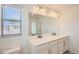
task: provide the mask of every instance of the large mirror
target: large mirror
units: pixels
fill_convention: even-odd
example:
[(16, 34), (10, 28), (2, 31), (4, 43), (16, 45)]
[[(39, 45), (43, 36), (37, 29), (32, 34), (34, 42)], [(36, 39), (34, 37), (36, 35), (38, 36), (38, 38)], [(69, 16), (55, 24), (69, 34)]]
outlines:
[(29, 34), (30, 36), (35, 35), (37, 35), (42, 34), (40, 35), (49, 33), (53, 34), (51, 33), (55, 33), (59, 32), (59, 27), (58, 23), (59, 23), (58, 19), (56, 19), (52, 17), (41, 15), (33, 13), (30, 12), (29, 15)]

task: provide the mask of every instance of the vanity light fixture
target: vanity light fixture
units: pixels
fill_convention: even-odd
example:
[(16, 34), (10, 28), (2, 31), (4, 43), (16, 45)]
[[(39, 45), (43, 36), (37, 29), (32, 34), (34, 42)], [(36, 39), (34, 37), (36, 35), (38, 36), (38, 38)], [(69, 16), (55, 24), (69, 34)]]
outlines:
[(32, 12), (43, 15), (47, 15), (46, 14), (47, 9), (43, 7), (39, 6), (35, 6), (35, 8), (34, 6)]
[(58, 12), (55, 11), (57, 10), (49, 8), (40, 6), (34, 6), (32, 12), (35, 13), (42, 15), (49, 16), (54, 18), (58, 18), (59, 14)]
[(49, 16), (54, 18), (58, 18), (59, 14), (59, 13), (54, 10), (51, 10), (48, 15)]

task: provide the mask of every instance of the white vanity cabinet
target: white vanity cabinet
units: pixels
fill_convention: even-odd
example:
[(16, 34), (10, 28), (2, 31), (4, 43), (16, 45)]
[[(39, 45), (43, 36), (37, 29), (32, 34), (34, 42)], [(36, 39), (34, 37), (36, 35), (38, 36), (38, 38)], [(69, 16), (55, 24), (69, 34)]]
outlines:
[[(33, 39), (34, 42), (30, 41), (33, 42), (31, 43), (35, 45), (32, 45), (31, 52), (31, 53), (38, 54), (61, 54), (68, 50), (68, 45), (69, 47), (68, 43), (69, 44), (68, 42), (69, 38), (68, 34), (67, 36), (59, 36), (58, 38), (56, 37), (51, 37), (51, 35), (49, 39), (48, 37), (46, 40), (46, 37), (43, 41), (41, 38), (37, 40), (34, 41)], [(36, 44), (37, 44), (37, 45), (36, 46)]]

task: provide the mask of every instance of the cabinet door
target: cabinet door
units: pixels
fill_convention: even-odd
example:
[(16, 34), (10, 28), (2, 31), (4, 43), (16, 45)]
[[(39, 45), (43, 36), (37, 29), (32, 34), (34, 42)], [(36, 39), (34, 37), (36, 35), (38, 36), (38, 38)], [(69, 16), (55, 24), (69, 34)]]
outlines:
[(50, 44), (50, 53), (55, 54), (57, 54), (57, 41), (52, 41)]
[(58, 53), (57, 48), (57, 44), (51, 46), (51, 51), (49, 51), (53, 54), (57, 54)]
[(64, 49), (63, 42), (60, 42), (58, 45), (58, 53), (60, 54), (64, 52)]
[(61, 40), (58, 40), (58, 52), (59, 54), (64, 53), (64, 43), (63, 39), (59, 39)]
[(33, 53), (40, 54), (48, 54), (49, 52), (49, 43), (45, 44), (44, 44), (40, 46), (35, 47), (35, 52)]
[(40, 50), (36, 50), (36, 54), (48, 54), (49, 52), (49, 50), (47, 49), (42, 49)]
[(69, 46), (69, 43), (67, 38), (65, 41), (64, 39), (64, 52), (68, 50)]

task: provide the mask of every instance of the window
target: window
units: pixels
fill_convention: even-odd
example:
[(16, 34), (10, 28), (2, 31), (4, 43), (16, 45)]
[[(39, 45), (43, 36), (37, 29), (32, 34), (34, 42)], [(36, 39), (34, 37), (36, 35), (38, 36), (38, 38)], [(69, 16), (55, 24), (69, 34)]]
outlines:
[(2, 35), (8, 35), (21, 34), (21, 8), (19, 8), (11, 6), (7, 6), (3, 5), (2, 8), (3, 6), (2, 11), (2, 16), (3, 14), (2, 21)]

